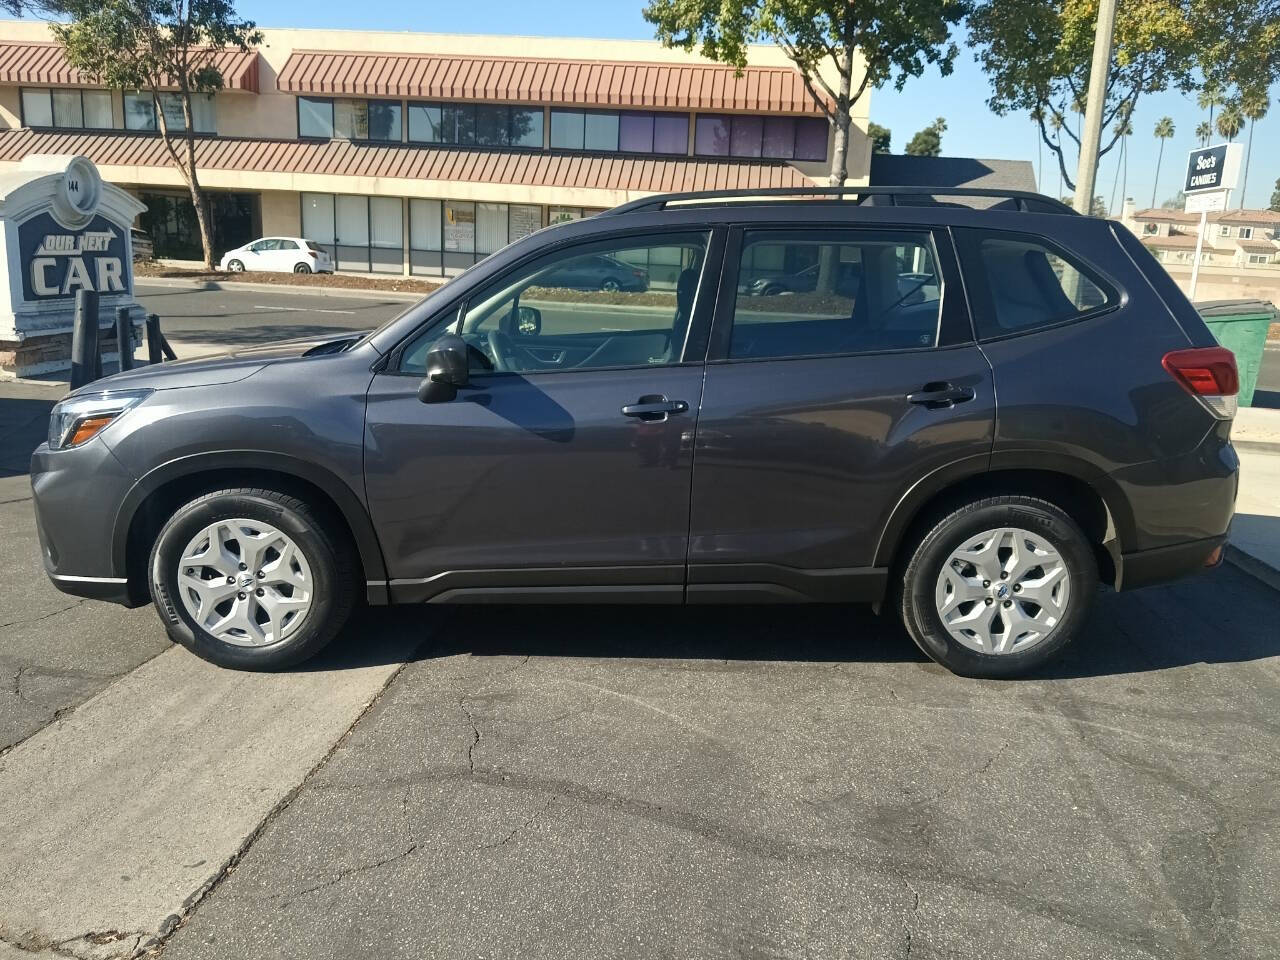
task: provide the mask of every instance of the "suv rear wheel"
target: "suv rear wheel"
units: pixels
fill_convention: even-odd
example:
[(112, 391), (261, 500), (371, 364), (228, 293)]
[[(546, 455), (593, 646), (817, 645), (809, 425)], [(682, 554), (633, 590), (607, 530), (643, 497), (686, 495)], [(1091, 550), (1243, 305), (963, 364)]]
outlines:
[(148, 568), (157, 609), (171, 637), (202, 658), (222, 666), (243, 669), (276, 669), (291, 666), (314, 655), (333, 639), (349, 615), (355, 599), (353, 565), (348, 547), (326, 534), (324, 523), (305, 501), (271, 490), (236, 488), (207, 493), (180, 507), (162, 529), (153, 547)]
[(923, 536), (910, 557), (903, 584), (902, 617), (908, 632), (923, 652), (955, 673), (972, 677), (999, 678), (1024, 674), (1057, 655), (1071, 640), (1085, 620), (1098, 585), (1098, 572), (1091, 544), (1071, 517), (1054, 505), (1031, 497), (1003, 496), (969, 503), (944, 517)]

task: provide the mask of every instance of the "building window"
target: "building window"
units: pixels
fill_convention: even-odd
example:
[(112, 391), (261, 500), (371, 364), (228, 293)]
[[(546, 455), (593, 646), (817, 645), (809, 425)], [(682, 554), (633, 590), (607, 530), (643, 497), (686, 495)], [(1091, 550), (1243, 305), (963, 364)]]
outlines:
[(567, 149), (582, 150), (585, 142), (585, 113), (581, 111), (551, 110), (551, 124), (550, 145), (552, 149)]
[(401, 102), (397, 101), (338, 98), (333, 99), (298, 97), (298, 126), (300, 138), (341, 139), (360, 141), (402, 142)]
[(700, 156), (727, 156), (747, 158), (761, 157), (771, 159), (824, 160), (827, 154), (828, 124), (826, 119), (778, 117), (763, 118), (758, 116), (701, 114), (696, 117), (694, 153)]
[(298, 120), (300, 137), (329, 139), (333, 137), (334, 119), (333, 102), (330, 100), (305, 97), (298, 97)]
[[(1219, 235), (1224, 238), (1228, 238), (1231, 237), (1232, 229), (1229, 225), (1219, 225)], [(1243, 230), (1242, 235), (1243, 237)]]
[[(126, 130), (153, 131), (158, 129), (152, 94), (145, 92), (126, 92), (123, 97), (124, 113)], [(192, 93), (191, 98), (191, 108), (194, 132), (216, 134), (216, 117), (213, 93)], [(185, 131), (186, 126), (181, 97), (175, 93), (161, 93), (159, 98), (167, 129), (171, 132)]]
[(1252, 239), (1253, 235), (1253, 228), (1251, 227), (1243, 226), (1239, 228), (1239, 233), (1238, 235), (1240, 239), (1245, 240)]
[(408, 140), (419, 143), (541, 148), (543, 144), (543, 110), (537, 109), (492, 105), (409, 103), (408, 108)]
[(1248, 263), (1257, 265), (1268, 264), (1272, 262), (1271, 254), (1249, 254), (1248, 259)]
[(51, 127), (73, 129), (114, 129), (111, 92), (105, 90), (47, 89), (24, 88), (21, 92), (22, 116), (24, 125), (28, 127)]

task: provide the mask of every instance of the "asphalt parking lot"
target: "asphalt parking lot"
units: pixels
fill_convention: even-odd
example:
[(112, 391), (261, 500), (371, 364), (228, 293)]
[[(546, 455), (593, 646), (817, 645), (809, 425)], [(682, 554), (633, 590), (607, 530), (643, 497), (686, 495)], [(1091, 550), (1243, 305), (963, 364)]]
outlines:
[(1079, 643), (1041, 675), (1019, 682), (962, 681), (923, 659), (898, 628), (860, 608), (413, 608), (365, 611), (318, 664), (264, 678), (210, 669), (168, 643), (150, 608), (131, 611), (63, 596), (46, 583), (37, 559), (23, 451), (37, 441), (57, 388), (6, 385), (0, 391), (0, 801), (8, 819), (0, 854), (0, 956), (116, 957), (149, 950), (168, 958), (541, 957), (1263, 958), (1280, 954), (1280, 595), (1230, 566), (1178, 584), (1101, 598)]

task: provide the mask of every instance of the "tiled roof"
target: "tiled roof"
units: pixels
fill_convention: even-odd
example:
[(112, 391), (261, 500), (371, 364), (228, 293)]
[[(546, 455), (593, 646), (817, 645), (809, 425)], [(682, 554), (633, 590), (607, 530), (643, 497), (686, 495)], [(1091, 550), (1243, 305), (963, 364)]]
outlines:
[(380, 96), (437, 99), (527, 102), (592, 106), (773, 112), (823, 115), (806, 90), (800, 72), (787, 67), (746, 67), (739, 77), (731, 67), (706, 64), (654, 63), (429, 55), (294, 51), (280, 72), (276, 82), (281, 91), (303, 94)]
[(1265, 240), (1246, 239), (1238, 241), (1238, 245), (1245, 251), (1253, 253), (1274, 253), (1280, 250), (1276, 243)]
[(1150, 208), (1134, 212), (1134, 220), (1143, 221), (1180, 222), (1198, 222), (1200, 215), (1186, 213), (1180, 210), (1160, 208)]
[(1280, 225), (1280, 213), (1270, 210), (1234, 210), (1210, 215), (1210, 217), (1220, 223), (1250, 225)]
[[(1171, 236), (1147, 236), (1141, 238), (1142, 242), (1148, 246), (1162, 248), (1195, 249), (1197, 238), (1193, 235), (1173, 235)], [(1219, 248), (1206, 241), (1203, 246), (1203, 250), (1207, 252), (1217, 252)]]
[[(1232, 210), (1211, 212), (1206, 216), (1210, 222), (1247, 225), (1280, 225), (1280, 213), (1269, 210)], [(1133, 219), (1137, 221), (1152, 221), (1186, 223), (1197, 223), (1200, 215), (1172, 209), (1153, 208), (1134, 212)]]
[[(62, 47), (56, 43), (0, 42), (0, 84), (30, 84), (60, 86), (103, 86), (91, 77), (71, 66), (67, 61)], [(220, 70), (226, 89), (259, 92), (259, 59), (257, 51), (226, 50), (208, 51), (212, 64)]]
[[(270, 173), (288, 173), (517, 184), (645, 192), (711, 189), (751, 189), (813, 185), (798, 170), (786, 163), (749, 163), (721, 160), (454, 149), (331, 141), (319, 142), (197, 137), (196, 156), (198, 169)], [(0, 132), (0, 161), (17, 161), (29, 153), (85, 155), (99, 165), (167, 167), (171, 164), (160, 137), (155, 134), (38, 132), (22, 129)]]

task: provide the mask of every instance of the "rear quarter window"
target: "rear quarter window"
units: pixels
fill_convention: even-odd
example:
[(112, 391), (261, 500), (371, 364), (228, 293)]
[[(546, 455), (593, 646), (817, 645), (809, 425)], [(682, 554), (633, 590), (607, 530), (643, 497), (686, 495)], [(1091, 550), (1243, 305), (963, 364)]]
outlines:
[(1066, 252), (1031, 236), (975, 231), (957, 231), (962, 234), (960, 248), (971, 299), (972, 312), (978, 340), (988, 340), (1054, 326), (1092, 315), (1118, 303), (1118, 294), (1104, 279)]

